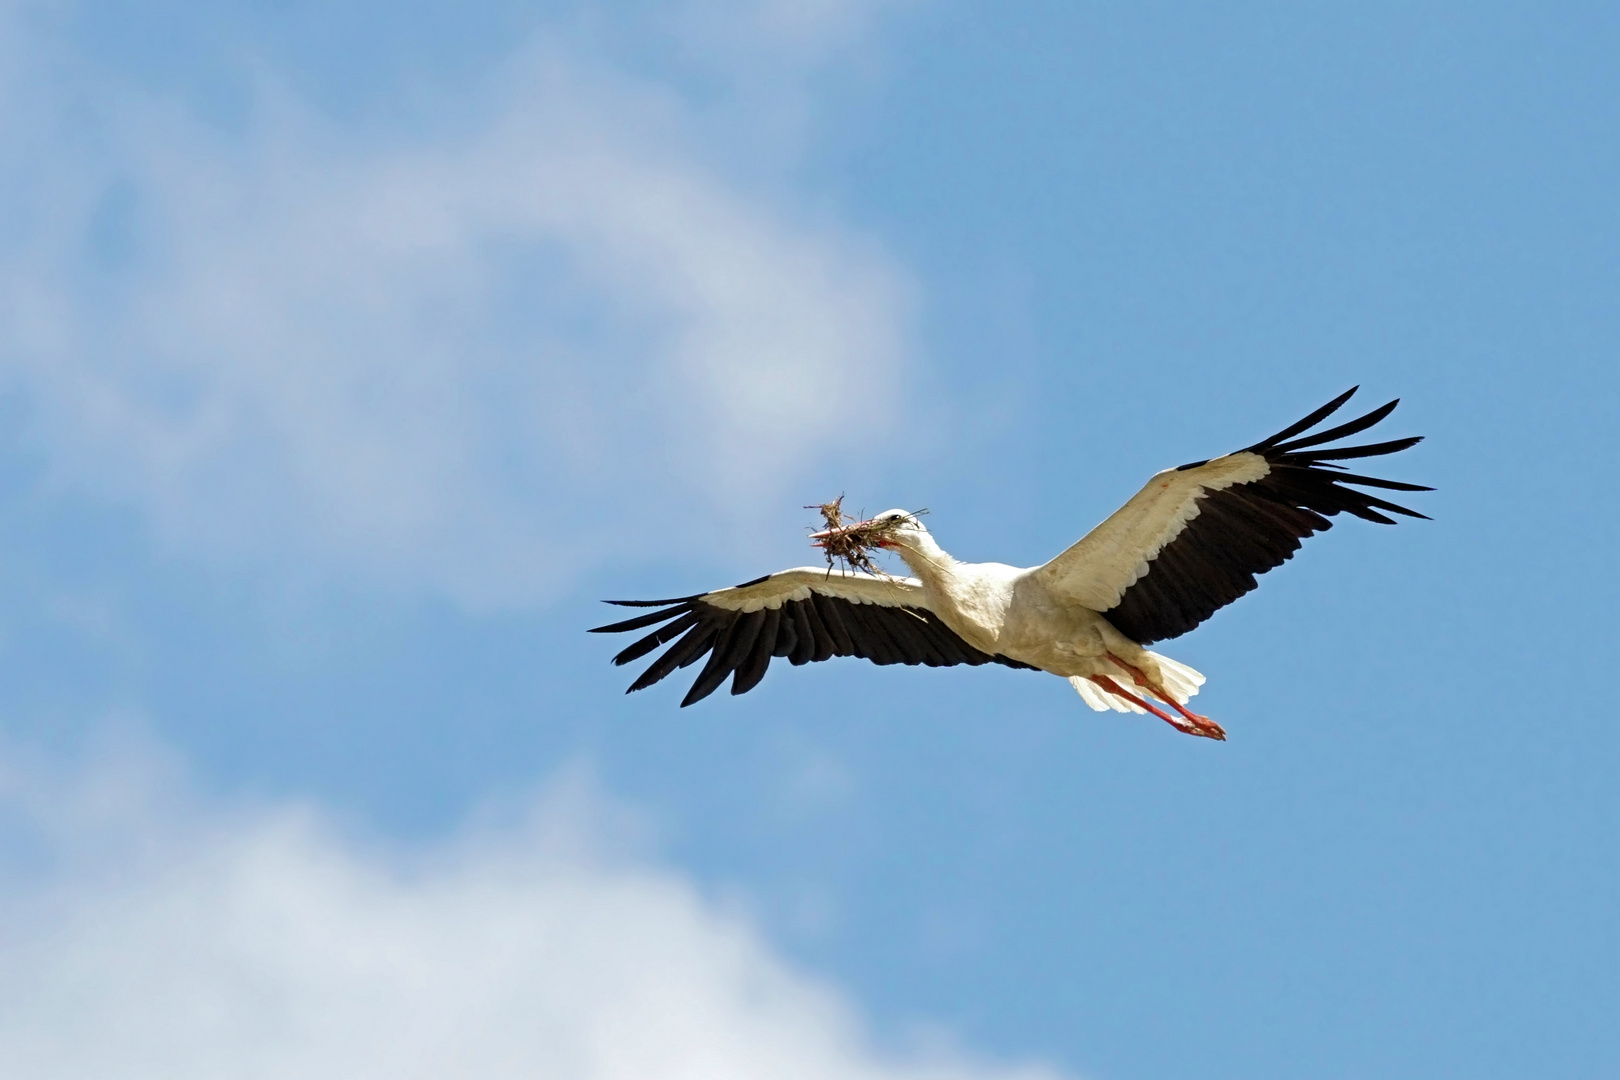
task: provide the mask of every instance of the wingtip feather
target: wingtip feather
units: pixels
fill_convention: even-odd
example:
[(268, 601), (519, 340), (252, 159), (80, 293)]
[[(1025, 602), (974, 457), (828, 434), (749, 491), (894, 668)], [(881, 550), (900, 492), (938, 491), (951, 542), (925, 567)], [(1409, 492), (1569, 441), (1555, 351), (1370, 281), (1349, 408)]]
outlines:
[(1300, 420), (1245, 450), (1252, 452), (1262, 452), (1272, 449), (1283, 442), (1310, 429), (1343, 406), (1360, 389), (1358, 384), (1309, 414)]

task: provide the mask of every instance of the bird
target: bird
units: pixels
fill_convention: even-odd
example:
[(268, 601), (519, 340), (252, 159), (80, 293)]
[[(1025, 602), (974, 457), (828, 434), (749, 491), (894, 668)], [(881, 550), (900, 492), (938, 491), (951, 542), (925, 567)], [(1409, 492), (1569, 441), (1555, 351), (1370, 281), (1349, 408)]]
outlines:
[[(1158, 472), (1130, 500), (1058, 556), (1037, 567), (959, 561), (946, 552), (915, 514), (895, 508), (851, 527), (877, 536), (876, 545), (897, 553), (914, 577), (816, 567), (790, 568), (728, 588), (671, 599), (605, 601), (619, 606), (656, 609), (591, 631), (610, 634), (654, 628), (612, 658), (613, 665), (627, 665), (668, 644), (626, 691), (644, 690), (681, 668), (705, 661), (680, 706), (702, 701), (730, 677), (733, 696), (758, 686), (774, 658), (796, 666), (840, 656), (860, 657), (880, 665), (975, 666), (993, 663), (1067, 678), (1092, 710), (1153, 715), (1184, 734), (1224, 741), (1223, 726), (1186, 708), (1206, 679), (1200, 672), (1146, 647), (1184, 634), (1257, 586), (1256, 577), (1290, 559), (1303, 539), (1327, 530), (1340, 512), (1379, 524), (1395, 524), (1394, 515), (1428, 520), (1426, 515), (1361, 490), (1432, 491), (1430, 487), (1347, 472), (1341, 461), (1394, 454), (1421, 442), (1421, 435), (1347, 447), (1339, 441), (1371, 428), (1395, 410), (1399, 398), (1328, 430), (1311, 431), (1348, 402), (1360, 387), (1353, 387), (1292, 425), (1240, 451)], [(825, 547), (837, 532), (830, 528), (809, 536)]]

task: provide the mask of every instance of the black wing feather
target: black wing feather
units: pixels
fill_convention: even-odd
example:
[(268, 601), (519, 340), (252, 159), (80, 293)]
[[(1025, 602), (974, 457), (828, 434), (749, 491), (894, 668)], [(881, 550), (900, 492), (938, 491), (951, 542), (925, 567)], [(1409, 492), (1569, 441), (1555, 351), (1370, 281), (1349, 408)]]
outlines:
[(797, 647), (797, 626), (791, 612), (783, 611), (778, 627), (775, 646), (771, 654), (773, 658), (790, 658)]
[(830, 655), (843, 656), (865, 655), (857, 648), (848, 624), (843, 617), (843, 609), (852, 605), (836, 605), (832, 598), (813, 592), (810, 598), (810, 606), (820, 620), (834, 646)]
[(789, 657), (790, 665), (801, 666), (817, 658), (818, 641), (810, 620), (810, 606), (803, 604), (784, 605), (792, 617), (798, 637), (797, 643)]
[(726, 659), (729, 654), (741, 619), (730, 622), (722, 628), (708, 654), (708, 659), (680, 705), (685, 707), (711, 694), (732, 671), (726, 666)]
[(674, 621), (658, 629), (639, 640), (615, 656), (612, 661), (615, 666), (620, 666), (639, 658), (661, 645), (678, 637), (697, 624), (698, 616), (693, 612), (688, 612)]
[(780, 608), (766, 610), (757, 636), (745, 660), (736, 668), (730, 693), (735, 696), (746, 692), (758, 684), (766, 674), (775, 646), (782, 613)]
[(1425, 519), (1422, 513), (1356, 489), (1360, 486), (1397, 491), (1428, 491), (1432, 487), (1347, 473), (1331, 462), (1392, 454), (1416, 445), (1422, 437), (1410, 437), (1357, 446), (1324, 447), (1327, 443), (1366, 431), (1387, 417), (1397, 406), (1398, 398), (1352, 421), (1297, 439), (1344, 405), (1356, 391), (1354, 387), (1296, 423), (1246, 450), (1264, 456), (1272, 470), (1265, 478), (1201, 495), (1198, 515), (1148, 563), (1149, 572), (1124, 591), (1117, 605), (1105, 613), (1117, 629), (1143, 645), (1185, 634), (1219, 609), (1257, 587), (1256, 577), (1288, 560), (1304, 538), (1332, 527), (1330, 518), (1342, 512), (1376, 523), (1395, 524), (1389, 514)]
[(632, 631), (666, 621), (682, 613), (686, 608), (676, 607), (665, 610), (653, 612), (601, 627), (594, 628), (589, 632), (598, 633), (614, 633)]
[(1312, 465), (1323, 462), (1345, 460), (1390, 454), (1409, 448), (1422, 441), (1421, 435), (1375, 444), (1345, 448), (1309, 455)]
[(1342, 406), (1359, 390), (1359, 386), (1355, 386), (1300, 420), (1265, 440), (1246, 449), (1255, 452), (1263, 452), (1284, 441), (1313, 427)]
[(1288, 452), (1294, 452), (1309, 447), (1323, 444), (1358, 433), (1375, 425), (1392, 413), (1399, 403), (1399, 399), (1395, 399), (1361, 417), (1322, 432), (1316, 433), (1307, 438), (1290, 442), (1286, 448)]
[(796, 604), (796, 615), (802, 613), (813, 628), (815, 647), (811, 660), (815, 662), (822, 662), (839, 654), (837, 641), (823, 619), (817, 606), (812, 602)]
[(632, 683), (626, 693), (646, 688), (660, 680), (678, 668), (686, 666), (704, 654), (713, 644), (719, 629), (717, 623), (701, 622), (661, 656)]

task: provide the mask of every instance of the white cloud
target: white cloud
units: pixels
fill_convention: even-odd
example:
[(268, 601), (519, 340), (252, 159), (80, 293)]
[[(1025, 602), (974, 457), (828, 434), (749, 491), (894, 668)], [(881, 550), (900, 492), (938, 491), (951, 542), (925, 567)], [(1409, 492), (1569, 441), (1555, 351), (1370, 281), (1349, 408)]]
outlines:
[(475, 606), (525, 604), (556, 586), (560, 567), (652, 548), (651, 521), (699, 521), (735, 537), (806, 498), (796, 483), (833, 448), (887, 429), (904, 373), (907, 283), (876, 246), (834, 220), (798, 208), (791, 179), (736, 168), (752, 142), (779, 151), (783, 128), (802, 132), (808, 74), (860, 38), (869, 4), (827, 2), (809, 7), (734, 2), (693, 4), (682, 27), (726, 26), (698, 62), (731, 80), (728, 102), (770, 101), (771, 111), (702, 105), (678, 78), (644, 76), (563, 34), (541, 35), (506, 59), (488, 83), (442, 99), (410, 125), (324, 116), (261, 70), (239, 125), (208, 124), (181, 102), (90, 70), (62, 37), (11, 28), (9, 54), (22, 39), (41, 57), (0, 90), (0, 192), (17, 208), (0, 236), (0, 370), (33, 410), (32, 436), (61, 484), (139, 507), (168, 545), (229, 563), (290, 562), (448, 594)]
[(65, 780), (43, 780), (39, 761), (0, 760), (0, 813), (32, 854), (30, 872), (13, 859), (0, 907), (0, 1074), (35, 1079), (94, 1076), (197, 1078), (540, 1077), (556, 1080), (899, 1078), (1039, 1080), (1056, 1076), (1043, 1066), (993, 1067), (946, 1051), (880, 1053), (840, 994), (781, 960), (741, 916), (718, 908), (678, 874), (611, 851), (616, 810), (576, 776), (557, 783), (523, 827), (482, 830), (428, 852), (380, 852), (341, 836), (308, 807), (226, 812), (188, 803), (174, 773), (121, 754)]

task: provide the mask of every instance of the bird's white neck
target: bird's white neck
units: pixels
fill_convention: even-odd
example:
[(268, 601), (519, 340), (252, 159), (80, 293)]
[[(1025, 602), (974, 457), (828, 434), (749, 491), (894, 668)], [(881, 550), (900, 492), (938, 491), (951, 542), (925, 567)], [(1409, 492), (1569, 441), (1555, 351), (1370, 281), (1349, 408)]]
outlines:
[(937, 584), (950, 575), (959, 563), (936, 543), (928, 532), (909, 535), (904, 544), (896, 544), (894, 549), (915, 575), (926, 583)]

